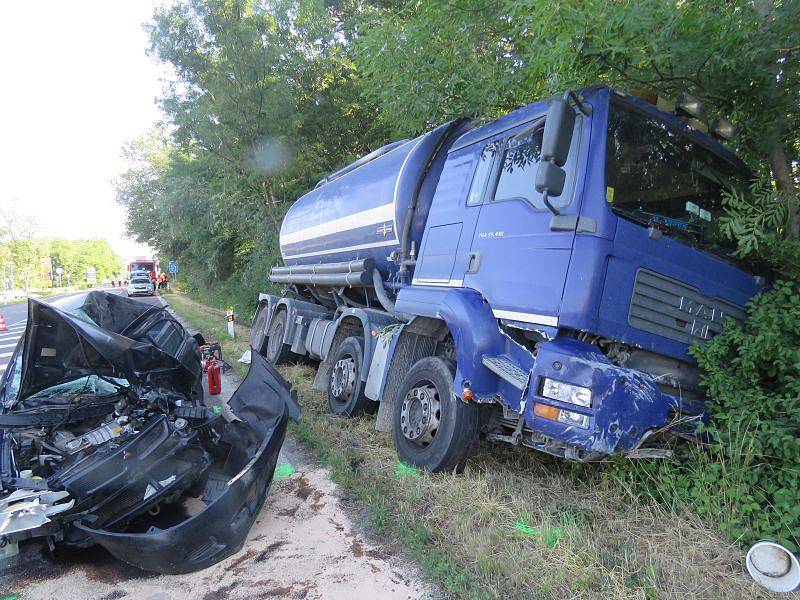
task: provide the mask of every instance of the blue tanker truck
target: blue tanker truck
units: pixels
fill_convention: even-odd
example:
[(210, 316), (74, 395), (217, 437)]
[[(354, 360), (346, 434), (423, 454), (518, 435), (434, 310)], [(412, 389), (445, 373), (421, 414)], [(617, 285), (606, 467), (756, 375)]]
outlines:
[(326, 391), (330, 411), (346, 417), (377, 411), (377, 430), (391, 431), (398, 456), (405, 463), (437, 471), (461, 470), (478, 439), (522, 445), (571, 460), (596, 460), (616, 453), (639, 458), (663, 456), (669, 436), (691, 435), (706, 413), (697, 368), (687, 349), (722, 330), (724, 319), (743, 320), (745, 304), (766, 282), (732, 255), (732, 246), (718, 231), (724, 193), (752, 177), (746, 165), (717, 140), (731, 137), (733, 127), (721, 118), (706, 126), (703, 105), (687, 95), (674, 103), (597, 87), (526, 106), (479, 127), (466, 118), (448, 122), (415, 139), (394, 142), (325, 177), (288, 210), (279, 235), (284, 265), (272, 267), (269, 280), (284, 287), (282, 297), (261, 293), (251, 332), (251, 346), (274, 364), (301, 359), (319, 362), (314, 387)]

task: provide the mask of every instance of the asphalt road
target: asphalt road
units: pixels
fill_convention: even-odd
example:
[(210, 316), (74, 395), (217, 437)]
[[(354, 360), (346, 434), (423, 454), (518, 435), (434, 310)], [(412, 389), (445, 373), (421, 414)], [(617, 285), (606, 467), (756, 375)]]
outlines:
[[(6, 369), (11, 356), (19, 340), (24, 333), (27, 321), (27, 301), (0, 308), (0, 314), (5, 318), (7, 330), (0, 332), (0, 377)], [(159, 306), (161, 302), (158, 296), (142, 296), (134, 299)], [(50, 302), (82, 292), (72, 292), (72, 293), (49, 297), (44, 300)], [(105, 290), (125, 296), (125, 288), (102, 288)]]

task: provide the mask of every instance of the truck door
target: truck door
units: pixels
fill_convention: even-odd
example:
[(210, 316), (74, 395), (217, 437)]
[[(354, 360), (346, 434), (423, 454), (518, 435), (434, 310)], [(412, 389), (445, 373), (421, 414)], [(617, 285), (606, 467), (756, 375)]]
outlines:
[[(507, 136), (498, 141), (494, 151), (493, 167), (488, 174), (464, 275), (464, 286), (479, 290), (489, 302), (496, 318), (540, 325), (557, 326), (559, 310), (575, 234), (574, 228), (559, 227), (552, 223), (554, 215), (545, 205), (540, 194), (535, 189), (535, 178), (540, 155), (544, 122), (542, 118), (510, 130)], [(564, 215), (578, 212), (577, 206), (570, 206), (574, 190), (580, 127), (577, 123), (572, 147), (566, 167), (567, 182), (561, 196), (549, 200)]]

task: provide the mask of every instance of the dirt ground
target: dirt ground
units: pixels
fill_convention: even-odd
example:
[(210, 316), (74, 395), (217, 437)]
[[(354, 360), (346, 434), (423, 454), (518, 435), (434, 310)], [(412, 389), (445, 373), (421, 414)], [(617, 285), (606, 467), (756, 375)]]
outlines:
[[(177, 576), (167, 576), (144, 572), (119, 562), (103, 550), (69, 551), (54, 559), (43, 544), (32, 542), (20, 546), (20, 555), (0, 573), (0, 596), (15, 595), (21, 600), (47, 599), (72, 600), (108, 600), (124, 598), (134, 600), (222, 600), (240, 598), (297, 598), (320, 599), (381, 598), (439, 598), (438, 589), (425, 583), (416, 566), (401, 559), (394, 550), (371, 537), (358, 514), (348, 508), (344, 493), (331, 479), (327, 471), (313, 466), (305, 453), (289, 435), (282, 449), (277, 465), (291, 465), (293, 474), (273, 482), (264, 505), (241, 551), (218, 564), (196, 573)], [(226, 376), (222, 386), (229, 394), (236, 386), (235, 376)]]

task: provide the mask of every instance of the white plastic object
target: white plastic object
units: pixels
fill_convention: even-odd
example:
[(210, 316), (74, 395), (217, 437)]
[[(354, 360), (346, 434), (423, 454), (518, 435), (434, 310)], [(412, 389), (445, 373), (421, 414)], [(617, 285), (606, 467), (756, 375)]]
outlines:
[(746, 556), (746, 562), (747, 570), (756, 582), (771, 591), (781, 593), (787, 593), (800, 589), (800, 564), (797, 557), (785, 547), (775, 542), (769, 541), (759, 541), (751, 547)]

